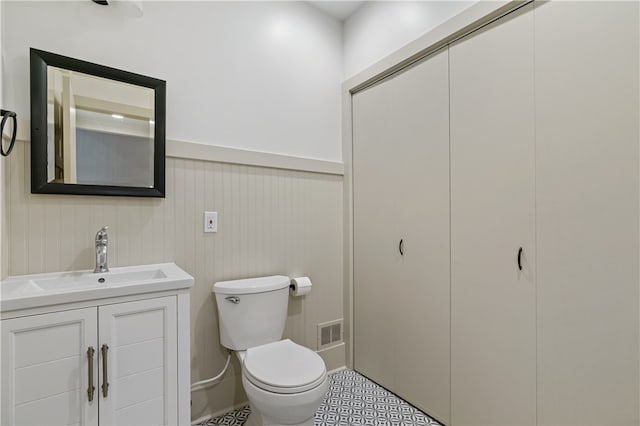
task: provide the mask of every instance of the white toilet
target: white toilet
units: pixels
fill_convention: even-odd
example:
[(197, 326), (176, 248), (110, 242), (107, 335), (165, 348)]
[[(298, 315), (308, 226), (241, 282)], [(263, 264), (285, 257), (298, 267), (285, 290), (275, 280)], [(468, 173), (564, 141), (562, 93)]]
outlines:
[(250, 404), (252, 413), (245, 424), (252, 426), (313, 425), (315, 413), (328, 389), (328, 379), (324, 362), (318, 354), (287, 339), (282, 340), (287, 313), (290, 280), (285, 276), (271, 276), (240, 280), (217, 282), (213, 287), (218, 308), (220, 339), (223, 346), (236, 352), (242, 365), (242, 382)]

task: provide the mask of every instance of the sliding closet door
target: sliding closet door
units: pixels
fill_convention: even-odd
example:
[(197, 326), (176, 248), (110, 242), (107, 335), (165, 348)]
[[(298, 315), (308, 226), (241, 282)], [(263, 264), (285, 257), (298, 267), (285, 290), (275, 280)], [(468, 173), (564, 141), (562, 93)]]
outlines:
[(638, 2), (552, 2), (538, 4), (535, 8), (537, 172), (538, 314), (538, 419), (540, 425), (640, 425), (639, 318), (638, 158), (639, 154), (639, 6)]
[(395, 219), (399, 211), (399, 194), (395, 178), (397, 169), (397, 141), (390, 118), (393, 110), (391, 85), (382, 83), (353, 96), (352, 100), (353, 122), (353, 154), (354, 252), (354, 362), (356, 370), (377, 382), (389, 388), (395, 387), (396, 349), (394, 339), (397, 332), (395, 328), (395, 318), (399, 313), (395, 311), (396, 297), (402, 297), (400, 270), (401, 255), (398, 250), (400, 235), (399, 222)]
[(529, 5), (470, 35), (450, 47), (451, 121), (451, 218), (452, 400), (452, 425), (532, 425), (536, 423), (536, 360), (534, 200), (534, 163), (533, 12)]
[(391, 298), (397, 297), (395, 307), (398, 317), (395, 329), (396, 363), (396, 392), (441, 421), (448, 422), (450, 407), (450, 314), (449, 163), (448, 52), (445, 50), (391, 81), (395, 107), (391, 118), (394, 122), (398, 160), (395, 167), (396, 181), (399, 203), (396, 207), (404, 254), (401, 258), (401, 281), (396, 281), (388, 287), (387, 296)]
[(383, 82), (353, 96), (354, 232), (354, 352), (356, 369), (445, 423), (449, 420), (450, 341), (449, 312), (449, 187), (448, 54), (445, 50)]

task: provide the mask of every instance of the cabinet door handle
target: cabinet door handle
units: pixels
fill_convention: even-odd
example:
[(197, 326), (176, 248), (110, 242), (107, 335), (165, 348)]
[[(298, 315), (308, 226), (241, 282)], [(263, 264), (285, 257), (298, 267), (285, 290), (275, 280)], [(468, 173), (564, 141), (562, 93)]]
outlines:
[(107, 355), (109, 347), (105, 344), (103, 344), (101, 348), (103, 367), (103, 382), (102, 387), (103, 397), (106, 398), (108, 394), (109, 383), (108, 382), (107, 359)]
[(404, 254), (404, 245), (403, 240), (402, 238), (399, 242), (399, 247), (398, 245), (399, 251), (402, 257)]
[(89, 402), (93, 401), (94, 393), (95, 389), (94, 385), (93, 368), (93, 360), (95, 349), (90, 345), (87, 350), (88, 368), (88, 386), (87, 393)]
[(519, 270), (522, 271), (523, 268), (522, 267), (521, 258), (523, 250), (523, 249), (521, 246), (518, 251), (517, 259), (518, 265)]

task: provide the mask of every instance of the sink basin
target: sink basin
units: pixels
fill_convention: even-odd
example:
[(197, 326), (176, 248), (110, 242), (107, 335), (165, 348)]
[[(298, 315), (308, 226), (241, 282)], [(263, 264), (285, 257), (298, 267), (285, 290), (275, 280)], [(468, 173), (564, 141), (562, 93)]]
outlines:
[(33, 280), (34, 284), (41, 289), (47, 291), (52, 291), (69, 289), (105, 286), (121, 285), (133, 282), (160, 279), (168, 277), (161, 269), (149, 269), (147, 270), (120, 272), (95, 273), (89, 272), (78, 272), (66, 274), (58, 277), (46, 278)]
[(93, 273), (93, 271), (82, 271), (51, 273), (11, 277), (0, 282), (0, 312), (58, 304), (152, 292), (188, 288), (193, 285), (193, 278), (173, 263), (159, 264), (112, 268), (108, 273)]

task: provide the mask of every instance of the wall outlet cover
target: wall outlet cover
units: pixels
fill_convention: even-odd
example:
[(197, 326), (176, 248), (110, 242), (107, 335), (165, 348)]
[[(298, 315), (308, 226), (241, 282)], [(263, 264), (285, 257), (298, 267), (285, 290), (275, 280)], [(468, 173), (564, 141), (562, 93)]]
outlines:
[(207, 233), (213, 233), (217, 232), (218, 228), (218, 221), (217, 212), (205, 211), (204, 214), (204, 232)]

